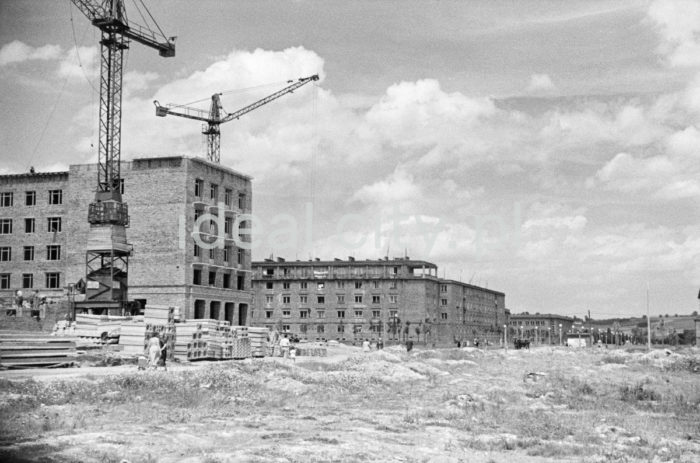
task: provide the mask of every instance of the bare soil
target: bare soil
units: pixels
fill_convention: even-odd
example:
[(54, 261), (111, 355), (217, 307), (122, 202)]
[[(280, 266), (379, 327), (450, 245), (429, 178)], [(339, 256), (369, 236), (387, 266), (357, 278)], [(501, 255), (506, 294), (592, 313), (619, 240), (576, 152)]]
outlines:
[(331, 347), (328, 357), (299, 357), (294, 361), (274, 358), (170, 365), (168, 371), (138, 371), (133, 363), (114, 366), (0, 372), (0, 461), (85, 462), (462, 462), (519, 462), (700, 461), (700, 349), (661, 350), (536, 348), (530, 350), (418, 349), (408, 354), (398, 346), (366, 354), (350, 346)]

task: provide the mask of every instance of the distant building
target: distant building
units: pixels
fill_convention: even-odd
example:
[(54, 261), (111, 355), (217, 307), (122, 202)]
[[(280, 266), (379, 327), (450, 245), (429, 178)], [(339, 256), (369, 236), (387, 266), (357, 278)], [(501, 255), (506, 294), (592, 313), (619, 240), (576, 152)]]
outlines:
[(565, 335), (572, 330), (575, 321), (574, 318), (553, 314), (533, 314), (524, 313), (520, 314), (511, 314), (509, 321), (509, 339), (518, 338), (531, 340), (531, 342), (545, 344), (563, 344), (567, 341)]
[(370, 260), (336, 260), (287, 261), (279, 259), (253, 262), (253, 287), (255, 294), (252, 324), (290, 333), (309, 340), (331, 339), (348, 342), (358, 342), (365, 339), (392, 341), (403, 341), (408, 339), (440, 345), (454, 345), (455, 341), (488, 336), (498, 337), (498, 325), (505, 320), (505, 294), (437, 277), (437, 266), (431, 262), (406, 258)]
[[(237, 217), (251, 212), (252, 190), (250, 178), (226, 167), (197, 158), (175, 157), (141, 158), (122, 162), (123, 198), (129, 207), (130, 223), (126, 238), (134, 249), (129, 261), (128, 290), (129, 299), (134, 302), (178, 306), (182, 317), (226, 319), (235, 324), (247, 324), (252, 295), (250, 273), (250, 251), (236, 246), (236, 242), (247, 241), (249, 237), (240, 238), (235, 226)], [(88, 205), (93, 201), (97, 175), (97, 164), (70, 165), (68, 172), (48, 173), (32, 173), (0, 176), (0, 298), (10, 301), (17, 290), (50, 298), (64, 295), (85, 276), (87, 235), (89, 226), (87, 218)], [(206, 250), (196, 245), (194, 235), (206, 240), (221, 236), (220, 244)]]

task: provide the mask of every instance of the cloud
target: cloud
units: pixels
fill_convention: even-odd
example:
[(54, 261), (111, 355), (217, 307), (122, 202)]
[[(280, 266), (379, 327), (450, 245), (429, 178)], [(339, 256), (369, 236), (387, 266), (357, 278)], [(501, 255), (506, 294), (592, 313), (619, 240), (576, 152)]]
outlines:
[(674, 67), (693, 66), (700, 65), (700, 3), (694, 0), (656, 0), (650, 4), (647, 15), (654, 25), (662, 41), (657, 51), (666, 56), (669, 64)]
[(532, 74), (529, 83), (527, 87), (527, 92), (532, 93), (537, 93), (550, 91), (556, 89), (549, 75), (545, 74)]
[(82, 79), (86, 78), (90, 80), (96, 81), (98, 77), (99, 67), (99, 49), (94, 46), (81, 46), (71, 48), (62, 55), (58, 64), (57, 75), (63, 78)]
[(57, 45), (46, 45), (36, 48), (28, 45), (20, 41), (16, 40), (3, 46), (0, 50), (0, 66), (4, 66), (13, 63), (19, 63), (32, 60), (51, 60), (58, 59), (61, 54), (61, 47)]
[(417, 199), (421, 194), (420, 188), (415, 183), (412, 175), (402, 170), (397, 170), (388, 178), (374, 183), (370, 185), (366, 185), (359, 189), (351, 198), (352, 201), (360, 201), (364, 203), (375, 203), (388, 204)]

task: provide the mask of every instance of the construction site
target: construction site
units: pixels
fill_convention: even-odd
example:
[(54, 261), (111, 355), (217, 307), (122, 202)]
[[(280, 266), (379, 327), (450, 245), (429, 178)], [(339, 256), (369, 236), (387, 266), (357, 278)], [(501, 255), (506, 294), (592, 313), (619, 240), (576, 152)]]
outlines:
[[(99, 88), (92, 88), (98, 102), (93, 162), (70, 161), (62, 170), (0, 171), (0, 460), (11, 462), (190, 462), (418, 462), (694, 462), (700, 457), (700, 355), (697, 311), (685, 321), (695, 329), (665, 330), (652, 347), (652, 331), (635, 319), (635, 335), (608, 343), (605, 335), (625, 331), (620, 327), (593, 331), (589, 309), (587, 332), (575, 316), (525, 313), (512, 317), (504, 290), (488, 287), (489, 260), (469, 247), (473, 266), (486, 275), (482, 283), (449, 276), (427, 257), (390, 256), (391, 236), (384, 254), (370, 258), (272, 257), (255, 261), (257, 197), (252, 173), (225, 164), (227, 142), (220, 129), (292, 97), (317, 101), (324, 75), (321, 69), (299, 76), (280, 75), (274, 89), (229, 112), (229, 90), (190, 95), (193, 103), (161, 103), (163, 94), (150, 101), (155, 111), (143, 131), (154, 134), (173, 121), (201, 125), (202, 153), (121, 156), (128, 112), (129, 50), (146, 49), (154, 60), (176, 60), (176, 37), (165, 34), (141, 0), (69, 0), (73, 39), (78, 53), (74, 21), (88, 25), (99, 48)], [(366, 185), (336, 204), (317, 190), (316, 151), (307, 165), (298, 159), (284, 168), (308, 181), (308, 202), (321, 216), (331, 208), (353, 210), (368, 204), (396, 209), (420, 202), (425, 191), (397, 164), (388, 181)], [(382, 131), (368, 128), (383, 104), (395, 112), (396, 88), (368, 111), (361, 126), (349, 132), (360, 141)], [(400, 140), (371, 143), (372, 150), (403, 150), (419, 126), (405, 120), (400, 125)], [(475, 199), (447, 182), (434, 188), (460, 200), (454, 210)], [(427, 173), (448, 149), (432, 151), (416, 164)], [(434, 254), (446, 260), (463, 249), (454, 237)], [(524, 223), (525, 235), (553, 223), (545, 218)], [(478, 226), (474, 233), (455, 226), (455, 235), (470, 235), (478, 248), (483, 237)], [(421, 224), (425, 215), (417, 214), (403, 221)], [(330, 249), (324, 238), (315, 237), (322, 251)], [(567, 218), (564, 229), (586, 221)], [(350, 105), (356, 113), (363, 104), (360, 97)], [(42, 60), (51, 50), (28, 56)], [(0, 66), (12, 60), (0, 52)], [(250, 145), (265, 144), (250, 134)], [(518, 268), (520, 279), (532, 277)]]

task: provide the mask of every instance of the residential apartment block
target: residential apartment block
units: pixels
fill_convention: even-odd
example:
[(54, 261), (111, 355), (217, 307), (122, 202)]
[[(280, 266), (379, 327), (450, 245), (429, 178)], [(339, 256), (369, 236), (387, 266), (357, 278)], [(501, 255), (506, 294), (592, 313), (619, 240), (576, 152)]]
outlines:
[(505, 296), (501, 293), (458, 282), (438, 278), (436, 265), (426, 261), (405, 258), (370, 260), (356, 260), (351, 257), (347, 260), (336, 259), (331, 261), (314, 260), (288, 262), (281, 258), (253, 263), (253, 286), (255, 297), (251, 323), (289, 333), (310, 340), (330, 339), (349, 342), (358, 342), (364, 339), (394, 341), (410, 339), (440, 345), (453, 345), (456, 341), (497, 332), (499, 326), (506, 321)]
[[(252, 195), (251, 179), (231, 169), (198, 158), (176, 157), (143, 158), (122, 162), (121, 171), (124, 202), (128, 204), (130, 218), (127, 239), (132, 248), (128, 276), (129, 300), (139, 302), (142, 307), (146, 303), (178, 306), (183, 317), (225, 319), (237, 324), (245, 324), (253, 297), (250, 276), (251, 254), (241, 243), (250, 239), (238, 231), (247, 225), (241, 218), (251, 213)], [(9, 298), (18, 290), (49, 297), (61, 296), (70, 287), (85, 278), (87, 237), (89, 226), (87, 218), (88, 205), (94, 200), (98, 165), (70, 165), (68, 172), (50, 173), (34, 173), (0, 176), (0, 248), (2, 252), (0, 263), (0, 297)]]
[(531, 314), (527, 313), (511, 314), (509, 324), (509, 339), (516, 337), (523, 339), (527, 339), (532, 342), (546, 344), (558, 344), (566, 342), (566, 334), (571, 330), (574, 323), (574, 318), (553, 314)]

